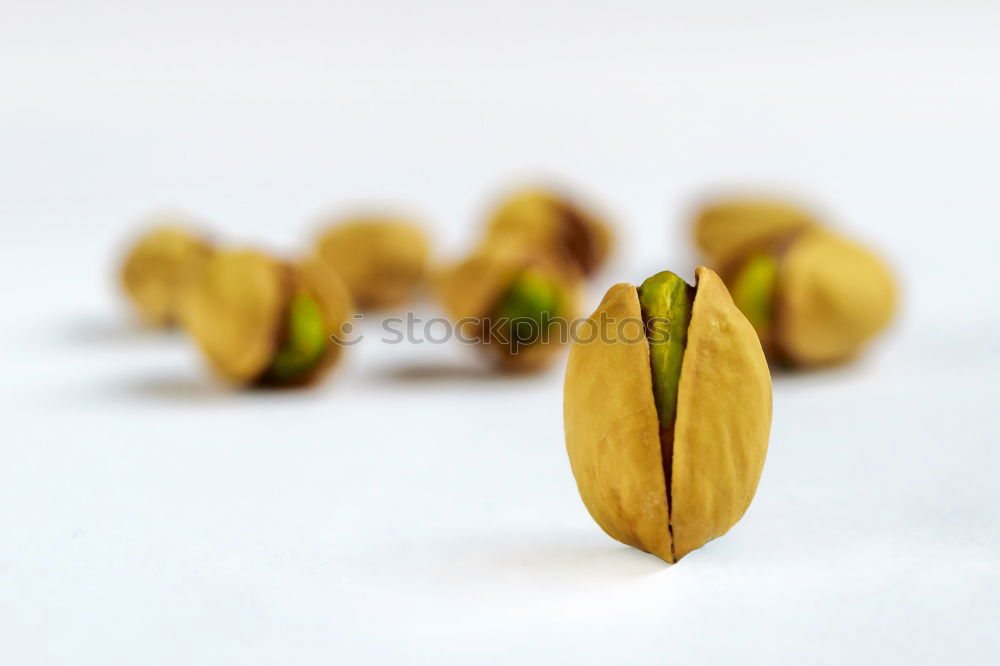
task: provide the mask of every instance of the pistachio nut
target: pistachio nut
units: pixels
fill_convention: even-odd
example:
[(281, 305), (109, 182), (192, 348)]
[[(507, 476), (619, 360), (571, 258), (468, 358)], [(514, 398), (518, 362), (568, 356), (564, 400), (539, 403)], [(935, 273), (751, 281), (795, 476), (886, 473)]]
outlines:
[(357, 306), (365, 310), (397, 306), (411, 299), (427, 278), (430, 249), (428, 238), (420, 226), (406, 220), (387, 217), (370, 216), (346, 219), (330, 226), (317, 238), (316, 252), (341, 275)]
[(564, 421), (567, 452), (582, 500), (599, 527), (615, 539), (673, 562), (726, 532), (743, 516), (755, 493), (766, 455), (771, 419), (771, 384), (765, 357), (752, 326), (736, 307), (722, 281), (711, 269), (699, 267), (694, 288), (669, 271), (656, 274), (639, 286), (620, 284), (610, 287), (598, 308), (577, 334), (569, 355), (564, 388)]
[(532, 188), (518, 191), (503, 199), (491, 215), (487, 228), (487, 242), (497, 239), (513, 239), (524, 243), (528, 248), (554, 258), (567, 261), (576, 266), (585, 277), (591, 275), (604, 264), (610, 251), (612, 240), (611, 228), (597, 213), (567, 196), (543, 188)]
[(797, 367), (813, 367), (838, 363), (851, 359), (890, 322), (895, 309), (896, 289), (891, 273), (881, 259), (865, 247), (818, 227), (811, 227), (781, 239), (772, 239), (746, 246), (732, 254), (719, 268), (736, 304), (752, 323), (769, 355), (775, 360)]
[(340, 277), (323, 261), (311, 255), (294, 262), (283, 262), (255, 250), (230, 250), (219, 252), (208, 261), (188, 290), (184, 305), (184, 324), (216, 373), (233, 384), (245, 386), (281, 386), (306, 384), (318, 379), (339, 359), (343, 347), (332, 336), (344, 335), (344, 325), (353, 316), (350, 296)]
[(126, 294), (144, 321), (151, 326), (166, 327), (179, 323), (179, 311), (185, 286), (213, 252), (211, 245), (204, 239), (180, 226), (168, 225), (153, 228), (140, 236), (128, 250), (120, 270), (120, 280)]
[(491, 356), (499, 369), (518, 372), (537, 370), (548, 364), (568, 338), (569, 322), (578, 310), (579, 275), (575, 270), (546, 256), (529, 252), (518, 242), (496, 242), (481, 247), (465, 260), (443, 270), (435, 278), (435, 290), (439, 300), (464, 339), (477, 341)]
[(794, 204), (777, 199), (755, 198), (732, 198), (712, 202), (702, 207), (695, 217), (693, 232), (695, 243), (704, 255), (715, 265), (723, 264), (735, 253), (748, 246), (785, 237), (817, 224), (811, 213)]

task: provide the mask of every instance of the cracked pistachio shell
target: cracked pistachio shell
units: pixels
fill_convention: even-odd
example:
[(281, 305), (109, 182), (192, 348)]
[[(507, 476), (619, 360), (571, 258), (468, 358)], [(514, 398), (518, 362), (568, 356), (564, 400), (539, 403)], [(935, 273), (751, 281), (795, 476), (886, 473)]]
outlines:
[(696, 216), (693, 231), (696, 245), (716, 267), (724, 264), (746, 247), (758, 245), (771, 239), (782, 237), (816, 225), (816, 221), (810, 213), (792, 204), (777, 200), (748, 198), (721, 200), (704, 206)]
[(896, 287), (891, 274), (879, 257), (860, 245), (834, 234), (816, 229), (799, 235), (782, 256), (777, 283), (778, 344), (784, 357), (798, 366), (817, 366), (845, 361), (856, 355), (870, 339), (887, 326), (892, 317), (896, 303)]
[(504, 199), (492, 214), (487, 227), (487, 241), (502, 238), (518, 240), (532, 250), (557, 258), (566, 258), (575, 263), (583, 275), (591, 275), (604, 264), (610, 252), (612, 241), (611, 229), (602, 217), (567, 197), (540, 187), (518, 191)]
[[(324, 323), (330, 334), (341, 333), (343, 324), (351, 318), (352, 308), (349, 293), (334, 271), (313, 256), (291, 263), (285, 263), (255, 250), (231, 250), (217, 253), (207, 264), (188, 290), (184, 310), (184, 324), (216, 373), (233, 384), (248, 385), (260, 383), (281, 344), (289, 303), (294, 293), (305, 293), (317, 303), (324, 317)], [(305, 383), (318, 377), (335, 363), (343, 349), (332, 342), (315, 368), (295, 384)]]
[[(561, 316), (570, 322), (579, 309), (580, 278), (575, 268), (542, 255), (530, 252), (522, 243), (499, 240), (482, 246), (466, 259), (437, 273), (434, 279), (434, 289), (437, 299), (450, 319), (458, 325), (462, 334), (469, 339), (480, 338), (480, 321), (493, 315), (494, 308), (521, 273), (528, 269), (536, 270), (561, 287)], [(552, 361), (563, 345), (557, 335), (544, 342), (529, 345), (512, 356), (503, 345), (496, 342), (479, 345), (488, 349), (497, 365), (505, 371), (524, 372), (540, 369)]]
[(184, 287), (212, 253), (212, 248), (209, 243), (200, 237), (178, 226), (163, 226), (151, 230), (138, 238), (128, 252), (121, 268), (120, 277), (124, 290), (145, 322), (155, 327), (166, 327), (178, 323)]
[[(301, 259), (292, 266), (292, 272), (297, 290), (305, 293), (312, 297), (321, 310), (328, 335), (342, 336), (346, 333), (345, 326), (353, 319), (354, 307), (350, 292), (338, 274), (324, 261), (312, 254)], [(344, 349), (343, 345), (331, 342), (327, 346), (326, 352), (311, 372), (298, 383), (310, 383), (320, 378), (340, 361)]]
[(316, 244), (316, 252), (339, 273), (359, 308), (373, 309), (397, 306), (411, 299), (427, 278), (430, 249), (428, 238), (419, 226), (405, 220), (379, 217), (366, 217), (347, 220), (331, 226), (318, 237)]
[[(697, 285), (680, 374), (672, 459), (664, 463), (652, 384), (649, 344), (641, 330), (642, 314), (635, 285), (613, 285), (589, 320), (596, 331), (603, 312), (610, 322), (634, 321), (640, 335), (625, 326), (623, 336), (596, 337), (588, 343), (586, 333), (571, 348), (563, 391), (566, 445), (572, 469), (584, 505), (601, 528), (613, 538), (672, 562), (728, 531), (742, 517), (755, 493), (767, 450), (771, 416), (771, 387), (768, 369), (756, 333), (735, 306), (718, 275), (703, 266), (696, 271)], [(665, 475), (671, 478), (669, 498)]]

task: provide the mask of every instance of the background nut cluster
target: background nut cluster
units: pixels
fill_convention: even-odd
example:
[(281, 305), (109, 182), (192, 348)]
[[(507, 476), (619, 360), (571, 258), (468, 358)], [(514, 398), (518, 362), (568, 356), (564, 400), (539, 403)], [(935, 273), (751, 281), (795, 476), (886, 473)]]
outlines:
[[(718, 200), (701, 208), (693, 227), (694, 242), (711, 266), (696, 269), (694, 287), (666, 270), (638, 285), (612, 285), (580, 333), (575, 321), (583, 288), (607, 260), (614, 238), (604, 215), (555, 189), (532, 187), (513, 191), (490, 211), (476, 243), (465, 258), (432, 267), (430, 240), (420, 225), (402, 216), (371, 214), (333, 218), (314, 239), (313, 252), (288, 261), (260, 251), (212, 247), (198, 236), (172, 226), (155, 228), (132, 247), (121, 270), (123, 286), (143, 318), (154, 325), (182, 323), (217, 375), (236, 386), (300, 386), (319, 380), (339, 360), (344, 348), (338, 343), (355, 311), (399, 307), (415, 300), (427, 286), (464, 339), (472, 339), (498, 371), (531, 372), (547, 367), (572, 339), (565, 375), (563, 411), (566, 449), (582, 500), (597, 524), (613, 538), (673, 562), (726, 532), (743, 516), (755, 493), (767, 451), (771, 418), (771, 384), (767, 358), (802, 368), (849, 360), (890, 321), (895, 305), (895, 285), (889, 271), (874, 253), (822, 226), (813, 214), (790, 202), (759, 198)], [(594, 331), (610, 321), (617, 329)], [(623, 324), (636, 334), (625, 340)]]
[(841, 363), (854, 357), (891, 321), (897, 302), (895, 281), (885, 263), (873, 251), (823, 226), (809, 213), (790, 203), (759, 199), (721, 201), (704, 207), (694, 222), (694, 238), (709, 264), (716, 268), (733, 294), (736, 303), (753, 324), (772, 361), (803, 368)]

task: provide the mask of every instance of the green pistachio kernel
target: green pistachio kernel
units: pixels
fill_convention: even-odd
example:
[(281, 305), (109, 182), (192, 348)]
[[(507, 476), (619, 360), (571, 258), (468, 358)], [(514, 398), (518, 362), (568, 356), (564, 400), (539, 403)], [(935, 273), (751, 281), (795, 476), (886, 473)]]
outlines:
[(736, 306), (747, 318), (761, 338), (770, 327), (773, 320), (773, 309), (772, 300), (777, 274), (777, 261), (774, 256), (767, 254), (757, 254), (749, 258), (739, 270), (732, 281), (731, 293)]
[(694, 288), (672, 272), (663, 271), (645, 280), (638, 290), (640, 304), (649, 342), (654, 399), (661, 426), (661, 437), (668, 436), (672, 440), (682, 359), (687, 339), (687, 331), (691, 316)]
[(501, 325), (500, 330), (508, 342), (509, 347), (513, 350), (535, 343), (542, 336), (543, 328), (549, 326), (554, 318), (559, 316), (561, 307), (560, 288), (549, 276), (537, 270), (529, 269), (522, 272), (500, 299), (493, 316)]
[(297, 293), (292, 297), (289, 306), (286, 324), (285, 342), (277, 352), (265, 376), (267, 381), (279, 384), (296, 381), (314, 369), (323, 357), (329, 343), (322, 312), (317, 302), (306, 293)]

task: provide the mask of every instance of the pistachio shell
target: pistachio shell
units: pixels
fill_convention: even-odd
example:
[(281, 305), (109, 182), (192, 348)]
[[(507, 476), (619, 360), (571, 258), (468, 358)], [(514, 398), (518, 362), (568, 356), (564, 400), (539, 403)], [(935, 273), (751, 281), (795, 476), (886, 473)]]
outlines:
[[(719, 276), (703, 266), (696, 271), (697, 283), (681, 370), (671, 461), (663, 461), (659, 420), (654, 401), (648, 341), (643, 334), (636, 343), (627, 335), (621, 339), (577, 341), (571, 349), (565, 384), (564, 418), (567, 450), (582, 500), (597, 523), (612, 537), (672, 562), (725, 532), (742, 517), (755, 492), (766, 453), (771, 414), (770, 376), (755, 332), (733, 303)], [(636, 287), (621, 283), (611, 288), (589, 321), (595, 327), (603, 315), (613, 322), (642, 319)], [(666, 481), (668, 472), (671, 479), (669, 498)]]
[[(350, 294), (342, 279), (326, 262), (311, 255), (304, 258), (294, 266), (294, 277), (297, 287), (312, 296), (319, 305), (324, 315), (324, 321), (330, 335), (342, 337), (346, 332), (343, 326), (351, 321), (354, 311)], [(337, 363), (343, 352), (343, 346), (331, 341), (323, 358), (313, 371), (303, 381), (307, 383), (316, 379)]]
[[(504, 239), (482, 246), (467, 259), (441, 271), (435, 276), (434, 285), (437, 298), (452, 321), (461, 326), (461, 333), (468, 338), (480, 338), (482, 320), (491, 316), (498, 301), (519, 275), (528, 268), (536, 269), (561, 286), (562, 308), (561, 316), (569, 321), (577, 313), (579, 294), (579, 277), (574, 269), (549, 257), (530, 252), (523, 244)], [(497, 343), (484, 344), (500, 368), (507, 371), (530, 371), (538, 369), (549, 363), (560, 349), (562, 340), (559, 336), (553, 336), (547, 341), (528, 345), (512, 356), (504, 345)]]
[[(289, 301), (295, 293), (304, 292), (315, 300), (324, 316), (324, 324), (331, 334), (342, 334), (342, 325), (350, 319), (352, 310), (349, 293), (338, 275), (322, 261), (310, 255), (295, 263), (284, 263), (255, 250), (230, 250), (217, 253), (189, 288), (184, 310), (185, 326), (217, 373), (234, 384), (245, 385), (261, 383), (281, 343)], [(301, 384), (315, 380), (336, 362), (343, 348), (331, 342), (326, 352), (315, 368), (292, 383)]]
[(895, 308), (896, 290), (892, 276), (881, 260), (866, 248), (829, 232), (814, 230), (797, 237), (783, 256), (778, 282), (779, 343), (785, 356), (797, 366), (814, 366), (839, 362), (851, 358), (877, 333), (889, 323)]
[(590, 275), (603, 265), (610, 251), (612, 240), (611, 231), (606, 222), (593, 212), (567, 197), (545, 189), (531, 188), (516, 192), (502, 201), (488, 222), (487, 240), (504, 239), (517, 240), (533, 250), (558, 259), (569, 258), (584, 275)]
[(766, 455), (772, 410), (770, 374), (759, 341), (751, 325), (735, 306), (721, 279), (708, 268), (696, 269), (697, 287), (683, 360), (675, 425), (671, 491), (672, 496), (671, 517), (675, 557), (679, 558), (726, 532), (741, 518), (754, 496)]
[(447, 315), (454, 321), (458, 322), (464, 319), (478, 319), (486, 316), (505, 290), (530, 259), (530, 255), (520, 245), (504, 242), (482, 246), (466, 259), (442, 270), (435, 277), (434, 284), (435, 292)]
[(704, 206), (696, 217), (694, 225), (694, 236), (696, 244), (714, 266), (718, 268), (729, 262), (733, 256), (746, 248), (814, 226), (816, 222), (811, 214), (791, 204), (777, 200), (747, 198), (721, 200)]
[(633, 320), (643, 322), (636, 288), (628, 283), (612, 286), (588, 322), (589, 329), (581, 329), (581, 336), (595, 335), (594, 342), (573, 344), (569, 355), (564, 386), (564, 417), (566, 444), (572, 469), (582, 500), (594, 520), (612, 538), (653, 554), (669, 562), (673, 561), (668, 505), (657, 413), (654, 402), (648, 343), (643, 334), (640, 342), (632, 344), (597, 335), (603, 314), (611, 321)]
[[(564, 340), (557, 331), (545, 340), (536, 342), (520, 348), (516, 354), (511, 354), (507, 346), (500, 344), (486, 345), (495, 351), (495, 357), (498, 367), (505, 372), (514, 372), (523, 373), (537, 371), (549, 365), (563, 349), (564, 342), (568, 340), (568, 333)], [(567, 329), (578, 310), (578, 290), (574, 287), (567, 285), (563, 291), (562, 298), (562, 308), (563, 312), (559, 313), (566, 323)]]
[(284, 307), (290, 296), (292, 287), (287, 269), (281, 263), (262, 253), (251, 250), (221, 251), (207, 262), (202, 272), (190, 287), (184, 310), (184, 324), (216, 372), (234, 384), (251, 384), (267, 367), (276, 349)]
[(427, 277), (429, 253), (429, 241), (419, 226), (404, 220), (377, 217), (349, 219), (332, 226), (318, 238), (316, 247), (318, 254), (340, 274), (357, 305), (363, 309), (392, 307), (403, 303), (411, 298)]
[(188, 281), (210, 255), (212, 251), (211, 246), (203, 239), (178, 226), (163, 226), (151, 230), (140, 237), (129, 250), (121, 269), (121, 282), (127, 294), (144, 320), (151, 325), (165, 328), (178, 322), (183, 289)]

